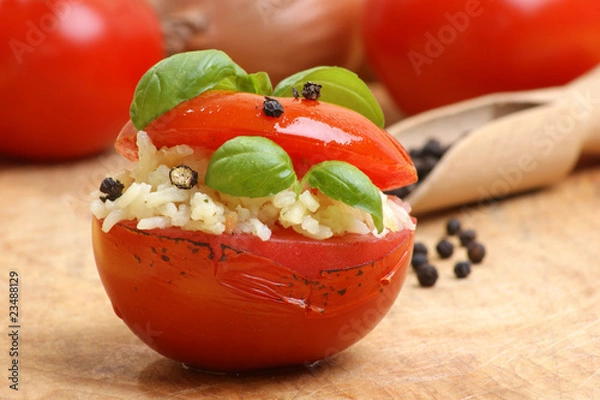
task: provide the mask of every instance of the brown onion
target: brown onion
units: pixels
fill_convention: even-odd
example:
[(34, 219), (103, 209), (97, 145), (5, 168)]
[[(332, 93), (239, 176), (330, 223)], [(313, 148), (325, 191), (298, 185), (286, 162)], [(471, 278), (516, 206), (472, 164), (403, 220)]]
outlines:
[(161, 16), (167, 49), (170, 54), (182, 51), (213, 48), (225, 51), (237, 63), (248, 72), (267, 71), (275, 84), (285, 77), (304, 69), (319, 65), (335, 65), (357, 71), (363, 66), (363, 55), (360, 43), (359, 19), (364, 0), (162, 0), (150, 0)]

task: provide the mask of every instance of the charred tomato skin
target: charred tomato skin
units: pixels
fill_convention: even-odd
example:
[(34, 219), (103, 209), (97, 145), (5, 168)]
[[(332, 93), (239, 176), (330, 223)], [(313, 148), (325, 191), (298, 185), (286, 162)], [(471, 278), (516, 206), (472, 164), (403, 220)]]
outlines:
[(116, 224), (108, 233), (101, 231), (101, 220), (93, 219), (92, 232), (95, 257), (100, 277), (115, 312), (144, 343), (165, 357), (199, 368), (217, 371), (241, 371), (311, 363), (332, 356), (357, 342), (376, 326), (392, 306), (404, 282), (413, 250), (413, 230), (403, 230), (379, 238), (369, 235), (347, 235), (322, 241), (310, 239), (286, 229), (274, 230), (272, 238), (266, 242), (247, 234), (231, 234), (215, 235), (172, 228), (143, 231), (137, 229), (133, 220)]

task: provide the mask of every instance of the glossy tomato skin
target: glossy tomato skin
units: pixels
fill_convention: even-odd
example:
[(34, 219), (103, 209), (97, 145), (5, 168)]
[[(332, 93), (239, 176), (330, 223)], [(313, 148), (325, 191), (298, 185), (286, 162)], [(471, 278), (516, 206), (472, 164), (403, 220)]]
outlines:
[(135, 228), (135, 222), (120, 222), (106, 234), (101, 229), (101, 221), (93, 219), (93, 243), (99, 274), (116, 313), (143, 342), (165, 357), (200, 368), (218, 371), (239, 371), (310, 363), (338, 353), (359, 340), (375, 327), (392, 306), (405, 279), (413, 248), (413, 231), (408, 230), (389, 234), (382, 240), (368, 235), (348, 235), (321, 241), (305, 238), (290, 230), (274, 231), (271, 240), (264, 242), (252, 235), (216, 235), (172, 229), (140, 231)]
[(50, 0), (46, 1), (28, 0), (5, 0), (0, 3), (0, 155), (42, 161), (58, 161), (87, 156), (109, 148), (123, 124), (127, 121), (131, 100), (138, 81), (145, 71), (164, 56), (161, 30), (157, 17), (145, 0)]
[(367, 0), (363, 17), (363, 35), (367, 56), (377, 76), (386, 86), (399, 107), (409, 113), (415, 113), (488, 93), (528, 89), (565, 84), (600, 63), (600, 2), (593, 0), (466, 0)]
[[(416, 170), (407, 152), (396, 139), (361, 115), (343, 107), (319, 101), (290, 98), (277, 98), (284, 108), (284, 112), (279, 118), (266, 116), (263, 111), (264, 96), (247, 93), (220, 91), (209, 91), (179, 105), (151, 122), (144, 128), (157, 148), (185, 144), (213, 152), (227, 140), (243, 135), (258, 135), (271, 139), (282, 147), (291, 157), (297, 174), (301, 177), (314, 164), (327, 160), (342, 160), (352, 164), (367, 174), (374, 184), (382, 190), (392, 189), (408, 185), (416, 181)], [(136, 136), (138, 132), (129, 121), (120, 133), (116, 143), (117, 150), (131, 160), (137, 159)]]

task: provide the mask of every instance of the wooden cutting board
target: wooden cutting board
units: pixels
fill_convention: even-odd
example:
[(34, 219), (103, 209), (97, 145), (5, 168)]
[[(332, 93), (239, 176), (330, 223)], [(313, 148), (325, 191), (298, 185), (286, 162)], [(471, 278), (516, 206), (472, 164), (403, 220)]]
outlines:
[[(84, 161), (48, 166), (0, 162), (0, 290), (3, 305), (0, 341), (0, 399), (184, 399), (201, 398), (258, 399), (600, 399), (600, 237), (600, 166), (595, 162), (579, 168), (566, 179), (549, 188), (498, 202), (488, 202), (421, 218), (416, 238), (432, 247), (443, 234), (446, 219), (457, 215), (465, 226), (475, 229), (489, 253), (466, 280), (453, 278), (453, 262), (434, 260), (441, 274), (435, 288), (420, 288), (412, 271), (393, 309), (378, 327), (354, 347), (319, 365), (241, 375), (214, 375), (186, 369), (150, 351), (115, 316), (96, 273), (90, 238), (89, 193), (97, 186), (107, 171), (122, 169), (124, 162), (112, 152)], [(9, 355), (8, 284), (10, 270), (19, 274), (19, 391), (9, 390)], [(463, 249), (458, 249), (455, 261), (463, 258)]]

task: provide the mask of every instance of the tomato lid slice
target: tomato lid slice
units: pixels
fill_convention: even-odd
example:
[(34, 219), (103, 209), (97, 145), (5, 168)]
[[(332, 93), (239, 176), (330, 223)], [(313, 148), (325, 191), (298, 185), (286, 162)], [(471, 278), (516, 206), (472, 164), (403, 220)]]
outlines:
[[(349, 109), (325, 102), (291, 98), (277, 98), (284, 108), (284, 113), (278, 117), (267, 116), (263, 111), (264, 96), (241, 92), (209, 91), (179, 105), (148, 124), (144, 130), (157, 148), (170, 147), (183, 144), (213, 152), (228, 140), (238, 136), (262, 136), (272, 140), (284, 149), (291, 157), (297, 174), (301, 178), (312, 165), (328, 160), (346, 161), (363, 171), (380, 190), (388, 190), (408, 185), (417, 181), (415, 168), (406, 150), (388, 133), (361, 115)], [(138, 131), (129, 120), (118, 136), (115, 146), (118, 152), (132, 161), (137, 160), (136, 138)]]

